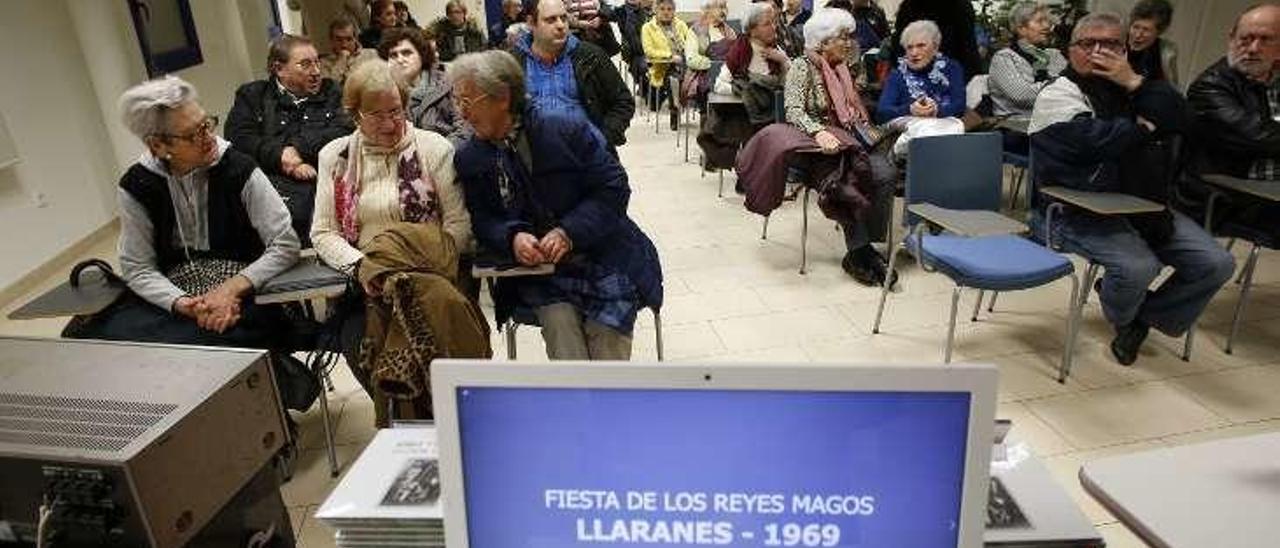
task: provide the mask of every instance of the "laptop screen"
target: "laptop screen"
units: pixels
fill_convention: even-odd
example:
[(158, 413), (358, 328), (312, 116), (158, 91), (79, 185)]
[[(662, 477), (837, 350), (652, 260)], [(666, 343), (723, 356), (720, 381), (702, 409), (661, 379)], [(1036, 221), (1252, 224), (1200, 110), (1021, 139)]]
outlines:
[(463, 387), (456, 391), (469, 546), (477, 547), (562, 547), (586, 545), (873, 547), (908, 546), (920, 548), (956, 546), (961, 508), (970, 404), (968, 392), (828, 392), (808, 391)]

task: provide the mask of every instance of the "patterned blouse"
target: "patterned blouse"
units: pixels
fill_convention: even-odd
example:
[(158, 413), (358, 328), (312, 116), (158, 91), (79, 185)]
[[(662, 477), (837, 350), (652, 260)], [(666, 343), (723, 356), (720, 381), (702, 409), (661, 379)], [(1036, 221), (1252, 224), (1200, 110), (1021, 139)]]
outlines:
[[(787, 122), (797, 127), (811, 136), (833, 125), (837, 125), (830, 107), (830, 100), (820, 70), (803, 57), (793, 60), (787, 72), (784, 93), (784, 105)], [(856, 80), (858, 74), (855, 70), (857, 63), (850, 63), (850, 71)]]

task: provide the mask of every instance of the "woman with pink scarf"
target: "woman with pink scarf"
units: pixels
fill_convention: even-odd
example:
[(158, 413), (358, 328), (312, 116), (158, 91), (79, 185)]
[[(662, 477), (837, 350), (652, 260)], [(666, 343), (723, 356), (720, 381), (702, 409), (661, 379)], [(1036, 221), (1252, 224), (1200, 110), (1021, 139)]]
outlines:
[[(855, 21), (847, 11), (829, 8), (817, 9), (804, 26), (806, 50), (804, 56), (792, 62), (786, 78), (785, 91), (786, 121), (814, 139), (828, 161), (846, 155), (850, 165), (863, 166), (858, 170), (861, 178), (870, 178), (861, 185), (867, 192), (867, 205), (855, 221), (841, 223), (848, 251), (842, 261), (842, 268), (859, 283), (874, 286), (893, 282), (885, 257), (872, 246), (872, 241), (883, 241), (892, 203), (894, 178), (891, 166), (868, 155), (866, 144), (873, 144), (877, 132), (860, 97), (855, 76), (850, 69), (858, 60), (855, 38)], [(848, 136), (854, 136), (854, 142), (849, 142)], [(824, 163), (820, 156), (816, 164)]]
[[(470, 217), (465, 205), (462, 190), (456, 183), (453, 162), (454, 148), (447, 139), (436, 133), (413, 127), (407, 120), (408, 88), (395, 76), (388, 62), (376, 59), (359, 65), (345, 80), (342, 103), (358, 126), (356, 132), (328, 143), (319, 153), (317, 190), (311, 235), (316, 254), (327, 264), (357, 279), (366, 250), (372, 239), (402, 223), (437, 224), (446, 237), (451, 239), (458, 254), (467, 255), (474, 248)], [(356, 311), (344, 322), (342, 346), (352, 371), (371, 396), (376, 397), (365, 372), (353, 365), (359, 363), (355, 351), (363, 334), (363, 306), (352, 306)], [(377, 283), (371, 282), (362, 285), (365, 296), (376, 297), (383, 292)]]

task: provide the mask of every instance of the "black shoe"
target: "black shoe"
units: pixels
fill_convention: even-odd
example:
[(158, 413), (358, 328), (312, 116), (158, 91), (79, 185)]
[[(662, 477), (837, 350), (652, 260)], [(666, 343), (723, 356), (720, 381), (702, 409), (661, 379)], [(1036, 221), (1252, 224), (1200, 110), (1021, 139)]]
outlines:
[(670, 111), (670, 129), (673, 131), (677, 131), (679, 126), (679, 119), (680, 111), (673, 108)]
[(1111, 342), (1110, 347), (1112, 354), (1121, 365), (1128, 366), (1136, 361), (1140, 347), (1147, 337), (1149, 331), (1149, 327), (1136, 320), (1128, 325), (1118, 327), (1116, 336)]
[[(868, 286), (880, 286), (885, 283), (887, 271), (887, 261), (869, 245), (864, 246), (846, 254), (841, 263), (843, 269), (860, 284)], [(896, 283), (896, 272), (894, 272), (893, 279)]]

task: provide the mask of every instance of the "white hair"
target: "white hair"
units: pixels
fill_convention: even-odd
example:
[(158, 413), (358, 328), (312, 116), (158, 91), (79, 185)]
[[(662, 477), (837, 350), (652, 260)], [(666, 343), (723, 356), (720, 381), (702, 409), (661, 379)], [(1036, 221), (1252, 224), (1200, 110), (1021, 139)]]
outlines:
[(815, 10), (803, 27), (804, 41), (808, 49), (818, 49), (823, 42), (838, 35), (842, 31), (846, 30), (851, 33), (856, 30), (856, 22), (851, 14), (846, 10), (835, 8), (820, 8)]
[(448, 67), (446, 73), (450, 82), (456, 90), (459, 82), (469, 81), (485, 94), (491, 97), (499, 97), (505, 94), (510, 95), (510, 112), (515, 115), (523, 111), (526, 104), (524, 70), (510, 53), (502, 50), (488, 50), (480, 52), (465, 54), (456, 58)]
[(1115, 14), (1106, 12), (1095, 12), (1086, 15), (1076, 22), (1071, 37), (1072, 42), (1076, 41), (1083, 33), (1087, 29), (1098, 27), (1114, 28), (1125, 29), (1125, 24), (1123, 19), (1119, 16)]
[(900, 38), (900, 44), (904, 47), (915, 38), (923, 34), (925, 38), (935, 45), (940, 45), (942, 40), (942, 34), (937, 24), (930, 20), (918, 20), (908, 24), (903, 31)]
[(1024, 1), (1017, 4), (1009, 11), (1009, 26), (1010, 30), (1016, 33), (1017, 30), (1029, 24), (1036, 14), (1049, 9), (1047, 5), (1036, 1)]
[(773, 15), (773, 4), (770, 2), (756, 2), (747, 5), (747, 16), (745, 20), (745, 30), (748, 32), (763, 22), (764, 18)]
[(701, 10), (706, 11), (714, 7), (722, 5), (727, 5), (727, 0), (704, 0), (701, 5)]
[(167, 119), (168, 112), (197, 99), (197, 92), (192, 85), (178, 77), (171, 75), (146, 81), (127, 89), (119, 98), (119, 107), (124, 125), (139, 139), (165, 134), (168, 130)]

